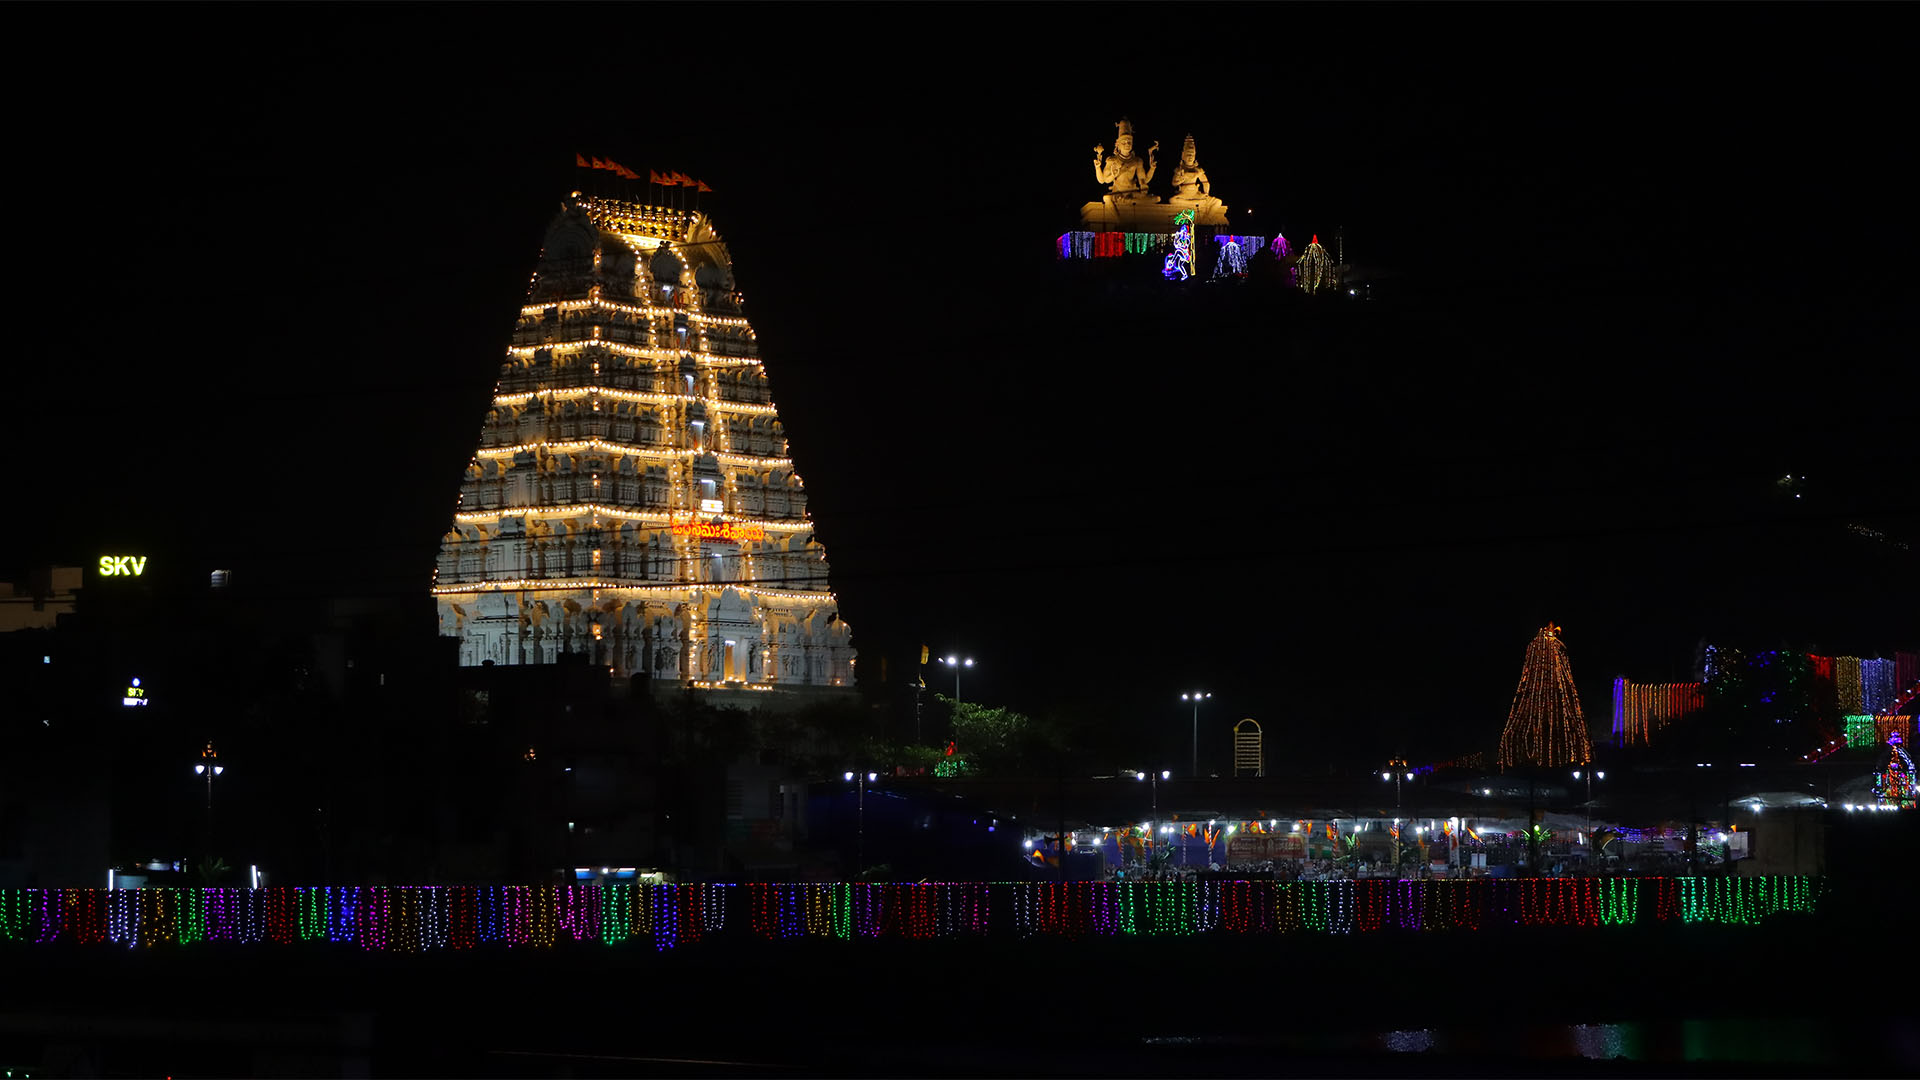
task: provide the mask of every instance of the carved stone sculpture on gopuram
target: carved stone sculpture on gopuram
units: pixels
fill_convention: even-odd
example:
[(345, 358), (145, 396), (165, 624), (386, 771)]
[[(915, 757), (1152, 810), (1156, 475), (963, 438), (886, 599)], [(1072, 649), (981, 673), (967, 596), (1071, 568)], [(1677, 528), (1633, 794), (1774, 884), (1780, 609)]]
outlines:
[(1135, 152), (1135, 133), (1129, 119), (1119, 121), (1113, 150), (1110, 154), (1102, 144), (1094, 146), (1094, 179), (1109, 189), (1101, 201), (1084, 204), (1080, 217), (1083, 228), (1098, 231), (1172, 232), (1176, 215), (1185, 209), (1194, 211), (1194, 224), (1226, 226), (1226, 205), (1212, 195), (1205, 171), (1198, 166), (1192, 136), (1187, 136), (1180, 161), (1173, 174), (1175, 192), (1171, 200), (1164, 202), (1148, 189), (1157, 169), (1158, 141), (1149, 145), (1144, 158)]

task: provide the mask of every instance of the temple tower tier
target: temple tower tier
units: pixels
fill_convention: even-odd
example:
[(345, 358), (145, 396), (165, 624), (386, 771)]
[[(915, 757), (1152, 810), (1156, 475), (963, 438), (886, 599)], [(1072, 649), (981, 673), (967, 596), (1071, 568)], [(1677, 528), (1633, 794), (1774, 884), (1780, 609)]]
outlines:
[(704, 214), (573, 194), (549, 228), (433, 576), (442, 635), (459, 638), (462, 665), (552, 663), (577, 654), (616, 673), (697, 688), (763, 689), (852, 686), (855, 657), (848, 625), (839, 618), (826, 562), (733, 278), (728, 250)]

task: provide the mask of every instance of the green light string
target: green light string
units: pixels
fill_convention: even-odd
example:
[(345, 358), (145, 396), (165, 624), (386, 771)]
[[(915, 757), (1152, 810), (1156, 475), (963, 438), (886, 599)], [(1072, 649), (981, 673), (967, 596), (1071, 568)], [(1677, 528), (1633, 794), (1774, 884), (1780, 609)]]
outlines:
[(1601, 915), (1602, 925), (1631, 925), (1638, 920), (1638, 880), (1631, 878), (1607, 878), (1603, 884), (1603, 901)]
[(853, 935), (853, 917), (852, 886), (848, 883), (839, 883), (833, 886), (832, 905), (831, 934), (840, 940), (850, 940)]
[(0, 889), (0, 940), (13, 941), (23, 941), (24, 914), (23, 899), (18, 889)]
[(1142, 883), (1146, 894), (1148, 914), (1148, 933), (1157, 936), (1174, 933), (1177, 923), (1176, 905), (1178, 897), (1176, 891), (1178, 883), (1150, 881)]
[(1714, 922), (1732, 925), (1757, 926), (1769, 915), (1781, 912), (1807, 913), (1813, 911), (1824, 882), (1800, 876), (1762, 876), (1750, 878), (1683, 878), (1678, 883), (1681, 899), (1681, 916), (1684, 922)]
[(1140, 932), (1136, 921), (1136, 906), (1138, 899), (1138, 882), (1124, 881), (1118, 884), (1116, 900), (1118, 905), (1118, 917), (1120, 932), (1125, 935), (1134, 936)]
[(603, 906), (601, 916), (600, 941), (610, 946), (623, 943), (631, 937), (630, 883), (613, 882), (609, 885), (603, 895)]
[(1328, 882), (1309, 882), (1301, 884), (1305, 891), (1301, 897), (1301, 921), (1306, 929), (1314, 932), (1325, 933), (1329, 931), (1330, 921), (1330, 886)]
[(207, 937), (205, 894), (203, 889), (195, 888), (181, 889), (181, 913), (179, 941), (183, 944), (206, 941)]

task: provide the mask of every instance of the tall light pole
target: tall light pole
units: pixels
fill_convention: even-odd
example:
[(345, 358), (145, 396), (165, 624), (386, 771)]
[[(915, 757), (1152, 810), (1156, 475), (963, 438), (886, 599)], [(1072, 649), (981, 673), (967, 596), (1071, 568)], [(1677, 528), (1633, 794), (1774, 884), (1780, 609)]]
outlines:
[(1386, 781), (1390, 779), (1394, 782), (1396, 790), (1396, 816), (1402, 807), (1402, 780), (1411, 781), (1414, 777), (1414, 773), (1406, 769), (1407, 763), (1401, 759), (1395, 759), (1387, 762), (1388, 768), (1381, 773), (1382, 780)]
[(864, 789), (867, 784), (877, 779), (877, 772), (858, 773), (849, 771), (844, 774), (844, 779), (851, 782), (857, 782), (857, 835), (855, 879), (863, 872), (862, 865), (864, 861)]
[(1402, 781), (1412, 781), (1414, 773), (1406, 770), (1406, 763), (1404, 759), (1393, 759), (1388, 764), (1388, 769), (1383, 771), (1381, 775), (1383, 781), (1391, 779), (1395, 785), (1396, 793), (1396, 813), (1391, 834), (1393, 842), (1395, 861), (1395, 874), (1397, 878), (1401, 862), (1401, 840), (1399, 834), (1403, 801), (1402, 796)]
[(1157, 785), (1160, 780), (1170, 779), (1170, 770), (1162, 770), (1156, 773), (1151, 774), (1136, 772), (1136, 780), (1145, 779), (1150, 780), (1152, 812), (1152, 818), (1153, 822), (1158, 822), (1157, 801)]
[(1190, 700), (1193, 704), (1192, 749), (1191, 769), (1193, 777), (1198, 778), (1197, 754), (1197, 717), (1199, 705), (1202, 700), (1211, 698), (1212, 693), (1203, 691), (1197, 690), (1181, 694), (1182, 700)]
[(950, 655), (941, 659), (943, 663), (954, 669), (955, 687), (954, 699), (957, 704), (960, 700), (960, 681), (961, 669), (974, 666), (975, 661), (970, 657), (963, 658)]
[(206, 822), (205, 829), (206, 855), (211, 861), (213, 845), (213, 780), (224, 772), (224, 766), (218, 763), (218, 755), (210, 739), (200, 755), (200, 761), (194, 765), (194, 774), (204, 776), (206, 782), (205, 813)]
[[(1157, 785), (1159, 781), (1169, 779), (1171, 775), (1170, 770), (1161, 770), (1151, 774), (1140, 772), (1135, 773), (1136, 780), (1150, 780), (1151, 804), (1151, 817), (1144, 830), (1148, 835), (1148, 842), (1154, 846), (1154, 850), (1158, 851), (1158, 841), (1154, 838), (1165, 833), (1164, 827), (1160, 826), (1157, 807)], [(1162, 830), (1155, 833), (1156, 827)]]
[(1573, 770), (1573, 777), (1577, 780), (1585, 778), (1587, 786), (1586, 815), (1586, 829), (1585, 834), (1589, 857), (1588, 869), (1590, 873), (1593, 869), (1592, 856), (1595, 852), (1591, 824), (1591, 812), (1593, 801), (1593, 784), (1596, 779), (1604, 780), (1604, 771), (1588, 769), (1586, 770)]

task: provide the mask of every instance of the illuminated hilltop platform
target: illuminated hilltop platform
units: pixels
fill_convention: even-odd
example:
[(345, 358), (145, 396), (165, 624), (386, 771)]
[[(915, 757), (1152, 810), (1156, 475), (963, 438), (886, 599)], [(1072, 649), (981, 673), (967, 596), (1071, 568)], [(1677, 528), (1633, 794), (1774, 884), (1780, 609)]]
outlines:
[(1061, 259), (1115, 259), (1130, 256), (1149, 257), (1168, 281), (1247, 278), (1257, 259), (1276, 263), (1280, 280), (1309, 294), (1338, 289), (1346, 268), (1319, 243), (1318, 236), (1298, 253), (1283, 235), (1261, 236), (1232, 233), (1228, 214), (1230, 207), (1215, 194), (1208, 172), (1199, 164), (1195, 139), (1188, 134), (1169, 171), (1172, 189), (1163, 195), (1151, 187), (1159, 173), (1158, 141), (1138, 151), (1131, 121), (1120, 120), (1111, 153), (1103, 144), (1094, 146), (1093, 180), (1108, 189), (1100, 200), (1082, 204), (1075, 228), (1056, 237), (1055, 243)]

